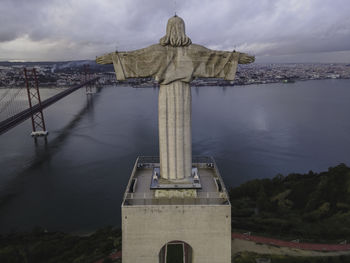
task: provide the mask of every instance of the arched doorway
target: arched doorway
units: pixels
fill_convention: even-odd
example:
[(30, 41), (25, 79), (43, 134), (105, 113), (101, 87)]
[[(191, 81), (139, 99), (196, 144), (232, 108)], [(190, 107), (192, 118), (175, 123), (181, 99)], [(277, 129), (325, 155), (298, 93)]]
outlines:
[(161, 249), (159, 253), (159, 263), (192, 263), (192, 247), (188, 244), (182, 241), (171, 241), (164, 245)]

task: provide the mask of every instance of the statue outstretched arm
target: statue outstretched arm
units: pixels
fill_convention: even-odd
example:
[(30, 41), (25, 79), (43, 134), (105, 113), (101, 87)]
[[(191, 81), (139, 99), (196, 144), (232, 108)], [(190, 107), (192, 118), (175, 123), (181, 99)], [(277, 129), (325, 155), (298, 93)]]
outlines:
[(218, 78), (222, 78), (226, 80), (234, 80), (236, 73), (238, 64), (246, 64), (251, 63), (255, 61), (255, 57), (244, 53), (233, 51), (221, 51), (208, 49), (202, 46), (193, 44), (190, 46), (193, 51), (193, 60), (196, 64), (194, 74), (193, 72), (193, 77), (205, 78), (212, 77)]
[(113, 53), (107, 53), (109, 54), (105, 54), (96, 58), (96, 62), (99, 64), (112, 64), (113, 62), (113, 61), (112, 57)]
[(245, 53), (239, 53), (239, 57), (238, 62), (240, 64), (246, 64), (253, 63), (255, 61), (255, 57), (253, 56), (251, 56)]
[(153, 76), (160, 68), (160, 64), (163, 60), (159, 58), (159, 52), (154, 46), (150, 46), (150, 47), (142, 49), (131, 51), (127, 51), (119, 52), (117, 51), (105, 54), (96, 58), (96, 62), (99, 64), (113, 64), (117, 79), (118, 80), (124, 80), (128, 78), (149, 77)]

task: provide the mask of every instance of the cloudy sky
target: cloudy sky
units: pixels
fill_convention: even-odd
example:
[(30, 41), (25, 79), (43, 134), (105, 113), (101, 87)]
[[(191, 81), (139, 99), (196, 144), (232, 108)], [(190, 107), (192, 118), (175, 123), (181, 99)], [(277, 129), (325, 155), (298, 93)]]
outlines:
[(350, 0), (182, 0), (14, 0), (0, 0), (0, 60), (20, 60), (33, 61), (94, 59), (98, 55), (117, 50), (134, 50), (158, 42), (165, 32), (167, 19), (176, 12), (185, 20), (187, 34), (194, 43), (204, 45), (210, 48), (224, 50), (236, 50), (256, 55), (258, 62), (343, 62), (350, 63)]

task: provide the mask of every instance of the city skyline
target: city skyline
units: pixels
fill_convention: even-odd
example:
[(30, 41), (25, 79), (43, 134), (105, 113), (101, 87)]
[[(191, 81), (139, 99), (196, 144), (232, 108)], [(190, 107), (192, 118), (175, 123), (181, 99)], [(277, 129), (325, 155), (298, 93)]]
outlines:
[(214, 49), (230, 50), (234, 49), (256, 55), (256, 62), (266, 63), (341, 62), (350, 63), (350, 19), (348, 15), (350, 7), (345, 0), (325, 1), (310, 0), (306, 1), (231, 1), (164, 1), (156, 0), (148, 1), (146, 6), (142, 0), (122, 1), (112, 1), (108, 0), (98, 1), (51, 1), (35, 0), (30, 2), (21, 0), (3, 0), (0, 6), (0, 21), (2, 25), (0, 32), (0, 61), (10, 60), (39, 61), (55, 61), (91, 59), (108, 51), (121, 50), (132, 50), (156, 43), (164, 34), (167, 19), (176, 13), (185, 20), (187, 33), (193, 42)]

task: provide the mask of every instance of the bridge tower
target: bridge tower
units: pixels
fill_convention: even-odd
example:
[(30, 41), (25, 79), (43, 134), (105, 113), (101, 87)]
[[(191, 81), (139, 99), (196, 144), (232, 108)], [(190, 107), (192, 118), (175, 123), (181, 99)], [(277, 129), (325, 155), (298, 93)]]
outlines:
[(32, 124), (32, 131), (31, 136), (35, 138), (36, 141), (38, 136), (43, 136), (46, 138), (47, 134), (48, 136), (48, 132), (46, 129), (45, 123), (41, 101), (40, 93), (38, 85), (38, 80), (36, 72), (36, 70), (34, 67), (32, 70), (28, 70), (24, 67), (25, 83), (27, 91), (29, 106), (30, 110), (32, 110), (34, 105), (39, 105), (40, 110), (35, 113), (34, 112), (31, 116)]

